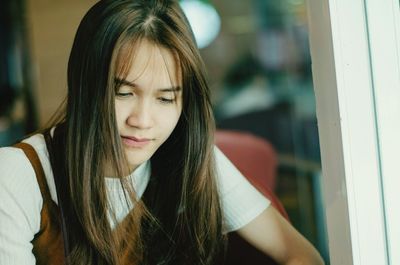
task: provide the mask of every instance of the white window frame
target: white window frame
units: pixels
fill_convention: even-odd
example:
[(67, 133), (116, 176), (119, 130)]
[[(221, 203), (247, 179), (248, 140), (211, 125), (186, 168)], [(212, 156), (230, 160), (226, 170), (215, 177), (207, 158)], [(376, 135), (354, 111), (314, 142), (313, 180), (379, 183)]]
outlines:
[(400, 264), (400, 203), (400, 158), (398, 154), (400, 150), (400, 19), (399, 0), (308, 0), (309, 25), (313, 75), (317, 106), (317, 114), (320, 137), (323, 176), (322, 180), (326, 212), (329, 247), (331, 265)]

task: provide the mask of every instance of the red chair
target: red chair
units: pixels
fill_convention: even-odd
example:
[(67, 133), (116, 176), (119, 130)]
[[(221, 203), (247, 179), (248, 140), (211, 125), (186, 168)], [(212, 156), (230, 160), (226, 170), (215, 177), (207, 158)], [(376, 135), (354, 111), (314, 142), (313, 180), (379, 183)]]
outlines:
[[(275, 180), (277, 165), (277, 160), (275, 151), (271, 145), (265, 140), (261, 138), (248, 133), (231, 131), (217, 130), (215, 137), (216, 144), (220, 149), (252, 184), (265, 196), (271, 201), (271, 205), (277, 209), (288, 221), (289, 219), (287, 214), (281, 203), (273, 192), (275, 185)], [(225, 265), (259, 265), (277, 264), (273, 260), (256, 249), (240, 237), (237, 233), (233, 232), (228, 234), (228, 247), (226, 255)]]

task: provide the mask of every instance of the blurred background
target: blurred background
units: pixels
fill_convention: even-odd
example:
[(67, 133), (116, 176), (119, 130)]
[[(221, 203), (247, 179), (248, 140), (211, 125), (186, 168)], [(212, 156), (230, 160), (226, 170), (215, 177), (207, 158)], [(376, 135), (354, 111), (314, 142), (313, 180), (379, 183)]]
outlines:
[[(250, 133), (262, 139), (271, 145), (277, 160), (277, 166), (269, 187), (278, 197), (284, 206), (293, 225), (316, 246), (328, 264), (327, 240), (320, 182), (321, 170), (318, 135), (308, 42), (307, 19), (307, 10), (304, 0), (186, 0), (181, 3), (193, 27), (198, 45), (206, 65), (212, 90), (215, 115), (218, 129)], [(80, 20), (88, 8), (98, 1), (88, 0), (1, 0), (0, 5), (0, 146), (9, 145), (41, 127), (46, 123), (62, 102), (66, 95), (66, 66), (74, 35)]]

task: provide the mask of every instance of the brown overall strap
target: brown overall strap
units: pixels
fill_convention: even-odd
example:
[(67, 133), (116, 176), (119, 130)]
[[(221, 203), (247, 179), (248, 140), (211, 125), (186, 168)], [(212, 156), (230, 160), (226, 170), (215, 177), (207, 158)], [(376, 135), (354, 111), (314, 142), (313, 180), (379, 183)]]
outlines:
[(40, 189), (42, 196), (44, 201), (51, 201), (51, 197), (48, 185), (45, 176), (43, 168), (39, 158), (36, 152), (33, 147), (29, 144), (22, 142), (15, 144), (14, 147), (22, 149), (26, 156), (30, 162), (34, 170)]
[(42, 165), (36, 152), (32, 146), (26, 143), (19, 143), (13, 146), (20, 149), (21, 149), (24, 153), (33, 167), (43, 200), (43, 206), (40, 215), (40, 229), (31, 242), (33, 246), (32, 252), (36, 259), (36, 264), (40, 265), (59, 264), (64, 264), (64, 247), (63, 238), (60, 226), (60, 219), (58, 206), (56, 204), (51, 198), (50, 192)]

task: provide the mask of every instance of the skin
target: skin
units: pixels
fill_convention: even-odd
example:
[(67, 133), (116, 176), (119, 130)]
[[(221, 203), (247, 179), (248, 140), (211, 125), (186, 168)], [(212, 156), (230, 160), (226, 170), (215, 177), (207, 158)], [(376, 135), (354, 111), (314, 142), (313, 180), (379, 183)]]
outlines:
[(268, 207), (265, 211), (247, 225), (237, 231), (239, 235), (256, 248), (275, 259), (279, 264), (294, 265), (319, 265), (324, 263), (321, 257), (314, 247), (287, 221), (280, 214), (277, 210), (272, 207)]
[[(167, 139), (170, 135), (175, 127), (178, 121), (182, 111), (181, 85), (178, 81), (178, 72), (173, 54), (169, 50), (144, 40), (138, 46), (133, 57), (130, 69), (126, 78), (118, 78), (122, 84), (119, 88), (116, 95), (115, 104), (117, 124), (120, 134), (124, 149), (129, 165), (131, 171), (135, 170), (139, 165), (148, 160)], [(148, 139), (148, 141), (142, 141), (143, 145), (134, 139), (128, 139), (132, 137), (143, 139)]]
[[(182, 111), (182, 101), (179, 69), (177, 69), (174, 57), (171, 52), (144, 39), (138, 46), (126, 79), (118, 78), (122, 84), (117, 92), (115, 102), (117, 123), (126, 156), (131, 170), (135, 169), (142, 163), (149, 159), (161, 145), (170, 136), (178, 121)], [(252, 245), (273, 258), (281, 264), (295, 265), (305, 264), (303, 265), (323, 264), (321, 257), (311, 244), (284, 219), (273, 207), (269, 207), (255, 219), (237, 232)], [(126, 137), (146, 138), (150, 140), (143, 146), (138, 146)], [(180, 88), (176, 92), (170, 88)]]

